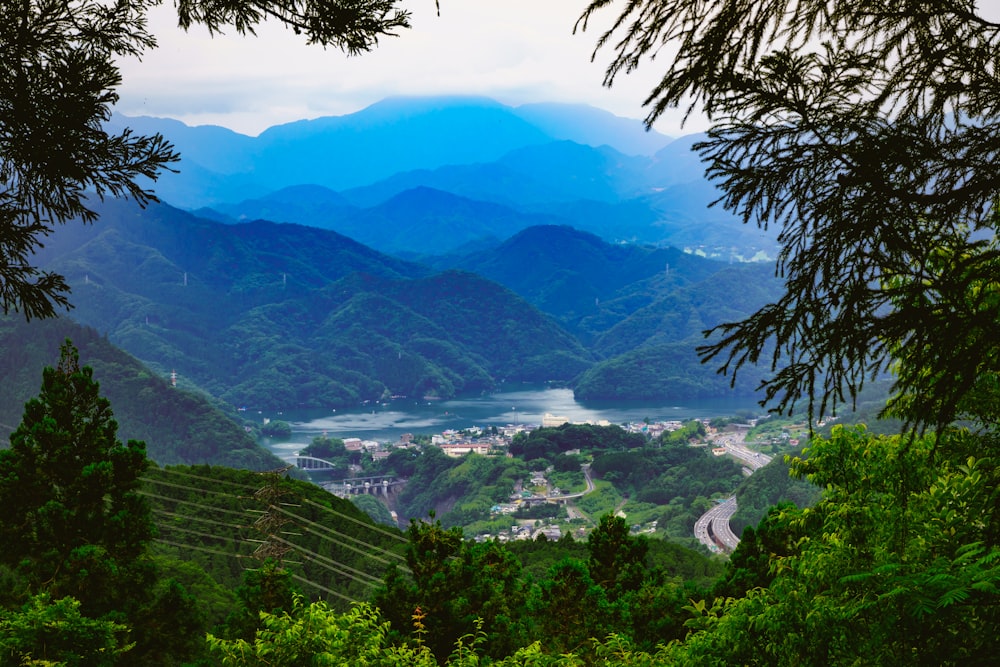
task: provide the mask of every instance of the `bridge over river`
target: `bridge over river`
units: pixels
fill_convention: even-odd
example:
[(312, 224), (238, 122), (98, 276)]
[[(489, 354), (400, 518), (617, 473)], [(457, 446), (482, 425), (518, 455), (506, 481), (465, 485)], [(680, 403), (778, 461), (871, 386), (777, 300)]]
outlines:
[[(363, 494), (388, 496), (398, 491), (408, 481), (394, 476), (369, 476), (327, 481), (319, 483), (322, 488), (339, 497)], [(295, 463), (298, 468), (305, 470), (330, 470), (336, 467), (332, 462), (316, 457), (298, 455), (295, 459)]]

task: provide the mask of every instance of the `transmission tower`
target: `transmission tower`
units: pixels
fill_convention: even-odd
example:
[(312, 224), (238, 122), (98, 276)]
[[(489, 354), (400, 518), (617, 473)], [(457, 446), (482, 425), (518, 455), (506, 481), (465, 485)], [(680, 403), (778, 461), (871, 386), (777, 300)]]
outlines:
[(282, 503), (281, 498), (291, 492), (282, 488), (281, 483), (287, 471), (294, 466), (290, 464), (261, 474), (264, 479), (264, 485), (254, 493), (254, 498), (264, 506), (260, 517), (251, 526), (260, 533), (263, 539), (250, 541), (258, 542), (258, 546), (251, 556), (262, 562), (272, 558), (280, 567), (285, 554), (292, 548), (279, 536), (287, 533), (281, 529), (289, 520), (279, 509), (280, 505), (299, 506), (287, 503)]

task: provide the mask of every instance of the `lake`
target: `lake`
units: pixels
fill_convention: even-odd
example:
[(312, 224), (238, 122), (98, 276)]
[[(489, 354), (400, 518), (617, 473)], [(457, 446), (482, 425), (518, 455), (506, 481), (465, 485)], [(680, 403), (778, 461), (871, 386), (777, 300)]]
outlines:
[(372, 404), (355, 409), (286, 411), (281, 413), (261, 413), (257, 417), (284, 420), (292, 425), (292, 437), (285, 441), (264, 439), (263, 444), (280, 457), (288, 458), (311, 442), (312, 438), (323, 434), (339, 438), (355, 437), (382, 442), (396, 441), (402, 433), (431, 434), (477, 426), (482, 427), (516, 424), (540, 424), (545, 413), (566, 417), (571, 422), (597, 422), (603, 420), (616, 424), (628, 422), (682, 420), (703, 417), (728, 416), (744, 410), (762, 412), (752, 399), (724, 399), (693, 401), (677, 405), (629, 401), (599, 402), (581, 402), (576, 400), (571, 389), (542, 386), (524, 386), (487, 395), (440, 401), (403, 399), (384, 404)]

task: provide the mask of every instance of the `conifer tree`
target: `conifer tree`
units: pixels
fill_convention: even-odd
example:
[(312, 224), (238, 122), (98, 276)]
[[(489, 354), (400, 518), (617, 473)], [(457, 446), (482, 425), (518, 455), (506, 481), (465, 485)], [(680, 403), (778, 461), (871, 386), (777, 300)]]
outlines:
[(44, 369), (40, 395), (28, 401), (21, 424), (11, 436), (11, 448), (0, 452), (0, 543), (0, 561), (26, 582), (28, 594), (48, 593), (53, 599), (72, 595), (81, 602), (83, 612), (94, 617), (115, 610), (127, 610), (126, 601), (134, 602), (147, 596), (153, 575), (146, 548), (155, 531), (147, 504), (138, 493), (139, 478), (148, 465), (143, 442), (120, 443), (109, 400), (102, 397), (89, 367), (80, 367), (77, 351), (68, 340), (62, 347), (58, 367)]
[(716, 327), (717, 337), (701, 350), (705, 359), (721, 359), (721, 370), (731, 373), (748, 364), (769, 363), (775, 374), (763, 386), (771, 405), (790, 410), (803, 398), (816, 416), (856, 397), (865, 382), (893, 369), (898, 397), (892, 408), (915, 426), (942, 427), (958, 417), (991, 421), (996, 408), (984, 412), (976, 395), (998, 382), (1000, 299), (997, 295), (1000, 179), (996, 165), (1000, 155), (1000, 22), (991, 3), (962, 0), (764, 0), (636, 0), (625, 3), (592, 0), (578, 25), (582, 28), (607, 8), (617, 15), (598, 43), (615, 52), (604, 81), (608, 85), (659, 55), (665, 72), (647, 98), (649, 124), (673, 106), (707, 114), (715, 126), (696, 147), (722, 192), (719, 202), (749, 223), (779, 228), (778, 274), (786, 281), (786, 293), (745, 320)]
[[(0, 156), (0, 312), (21, 311), (27, 318), (55, 316), (56, 310), (68, 306), (69, 287), (62, 275), (38, 269), (33, 253), (56, 226), (72, 220), (95, 221), (92, 197), (129, 197), (143, 205), (157, 198), (144, 186), (143, 179), (154, 179), (180, 157), (161, 135), (141, 136), (129, 129), (114, 134), (106, 129), (122, 78), (116, 61), (140, 56), (157, 45), (147, 26), (147, 15), (160, 0), (0, 0)], [(276, 21), (304, 36), (309, 43), (337, 47), (352, 55), (372, 49), (382, 37), (408, 26), (409, 13), (397, 7), (398, 0), (179, 0), (175, 3), (181, 28), (204, 25), (212, 35), (232, 26), (240, 34), (252, 33), (265, 20)]]

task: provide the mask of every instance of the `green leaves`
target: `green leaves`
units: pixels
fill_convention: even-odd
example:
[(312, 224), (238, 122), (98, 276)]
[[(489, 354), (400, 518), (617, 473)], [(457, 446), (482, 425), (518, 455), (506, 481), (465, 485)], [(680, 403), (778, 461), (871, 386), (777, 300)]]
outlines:
[(793, 471), (827, 487), (822, 500), (810, 510), (787, 507), (773, 512), (734, 554), (726, 592), (738, 594), (709, 615), (702, 609), (697, 621), (698, 632), (671, 649), (682, 663), (715, 654), (726, 664), (743, 662), (750, 653), (770, 664), (855, 664), (860, 656), (874, 664), (955, 664), (985, 660), (997, 650), (995, 634), (980, 632), (997, 621), (996, 593), (1000, 552), (996, 544), (993, 491), (997, 483), (997, 469), (988, 459), (969, 456), (984, 445), (980, 437), (954, 430), (935, 437), (871, 436), (865, 429), (834, 428), (829, 439), (813, 442), (806, 460), (792, 460)]
[[(1000, 188), (995, 166), (1000, 152), (1000, 85), (987, 73), (998, 64), (1000, 25), (983, 17), (979, 9), (963, 1), (863, 3), (840, 1), (640, 0), (626, 4), (597, 46), (613, 45), (614, 55), (604, 81), (609, 84), (670, 44), (665, 74), (646, 100), (649, 124), (669, 108), (681, 105), (705, 113), (716, 123), (707, 140), (695, 146), (724, 195), (717, 201), (750, 224), (780, 226), (777, 274), (786, 281), (785, 294), (747, 318), (710, 329), (720, 337), (700, 348), (703, 360), (720, 362), (719, 370), (733, 377), (760, 363), (775, 373), (763, 383), (765, 402), (785, 412), (804, 400), (813, 418), (855, 399), (863, 386), (895, 366), (899, 404), (911, 426), (939, 428), (964, 415), (975, 414), (975, 402), (983, 397), (976, 385), (996, 372), (995, 298), (980, 298), (985, 285), (996, 285), (996, 249), (980, 240), (997, 232), (996, 203)], [(597, 0), (586, 9), (578, 28), (611, 3)], [(940, 248), (952, 259), (941, 262)]]
[(11, 436), (11, 449), (0, 452), (0, 501), (6, 514), (0, 524), (0, 538), (5, 544), (0, 560), (20, 580), (16, 592), (6, 590), (5, 595), (20, 598), (26, 594), (50, 593), (54, 598), (73, 596), (81, 613), (93, 619), (114, 612), (134, 616), (149, 598), (154, 574), (146, 549), (154, 530), (147, 505), (138, 495), (138, 479), (147, 466), (143, 443), (132, 441), (123, 445), (117, 438), (117, 428), (107, 399), (101, 397), (90, 367), (79, 367), (77, 350), (67, 341), (63, 346), (58, 367), (44, 369), (41, 394), (27, 403), (23, 420)]
[(0, 5), (0, 45), (6, 55), (0, 67), (0, 86), (4, 91), (0, 106), (0, 250), (6, 259), (0, 266), (0, 308), (23, 312), (26, 318), (54, 316), (56, 308), (67, 307), (68, 287), (61, 276), (36, 270), (31, 255), (53, 226), (77, 217), (89, 223), (96, 218), (88, 203), (88, 196), (128, 196), (143, 204), (155, 198), (135, 182), (141, 177), (153, 178), (178, 157), (160, 136), (136, 137), (129, 130), (111, 136), (101, 127), (110, 117), (120, 77), (114, 58), (125, 55), (137, 55), (154, 44), (145, 27), (145, 14), (150, 2), (126, 3), (109, 13), (100, 1), (80, 0), (65, 3), (48, 0), (21, 0)]
[(109, 667), (116, 664), (133, 647), (128, 641), (127, 626), (110, 620), (88, 618), (81, 613), (79, 602), (71, 598), (52, 600), (46, 593), (33, 597), (22, 609), (15, 611), (0, 611), (0, 664), (7, 665), (44, 664), (57, 664), (69, 667)]

